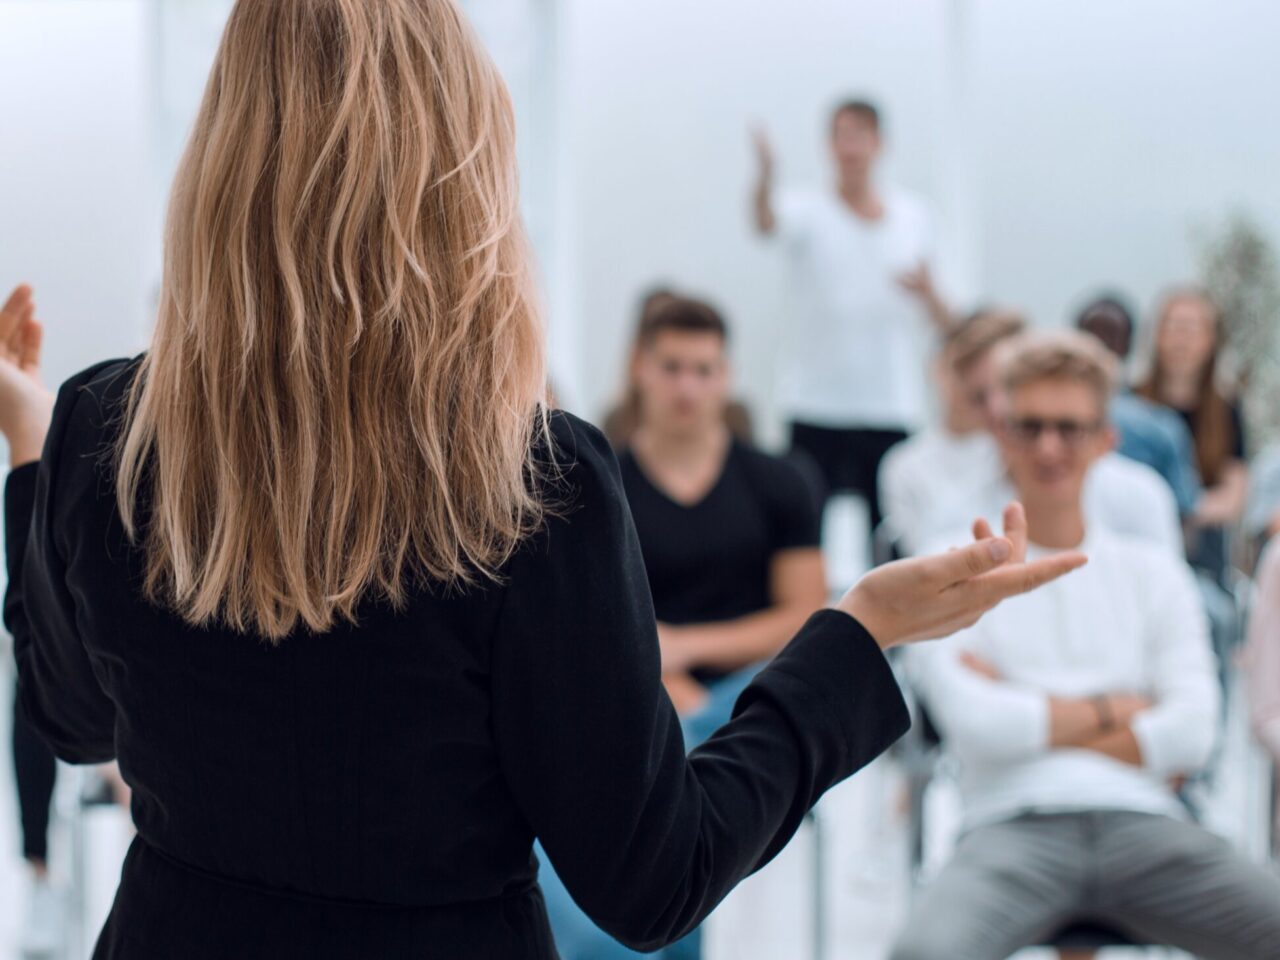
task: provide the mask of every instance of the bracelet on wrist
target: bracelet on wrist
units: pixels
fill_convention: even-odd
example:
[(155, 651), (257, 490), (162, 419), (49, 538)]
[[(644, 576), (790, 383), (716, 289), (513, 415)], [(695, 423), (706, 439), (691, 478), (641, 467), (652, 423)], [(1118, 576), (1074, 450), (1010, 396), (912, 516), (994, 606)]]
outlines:
[(1109, 698), (1106, 694), (1098, 694), (1091, 699), (1098, 717), (1099, 728), (1104, 733), (1109, 732), (1115, 728), (1115, 716)]

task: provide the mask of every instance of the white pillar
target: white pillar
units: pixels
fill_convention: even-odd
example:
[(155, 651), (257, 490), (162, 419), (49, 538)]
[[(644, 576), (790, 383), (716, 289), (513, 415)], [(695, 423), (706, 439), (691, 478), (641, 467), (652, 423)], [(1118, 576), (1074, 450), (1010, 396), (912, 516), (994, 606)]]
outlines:
[(963, 308), (986, 295), (982, 268), (980, 195), (975, 158), (977, 116), (973, 104), (973, 72), (972, 55), (974, 24), (973, 4), (968, 0), (948, 0), (946, 8), (946, 102), (939, 150), (941, 194), (939, 201), (941, 220), (939, 241), (951, 297)]

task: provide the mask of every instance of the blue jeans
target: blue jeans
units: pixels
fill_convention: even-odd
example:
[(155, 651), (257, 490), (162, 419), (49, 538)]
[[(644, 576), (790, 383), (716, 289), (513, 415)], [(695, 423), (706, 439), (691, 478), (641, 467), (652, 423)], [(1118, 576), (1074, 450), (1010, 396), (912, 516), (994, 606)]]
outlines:
[[(541, 845), (537, 844), (535, 849), (541, 865), (539, 878), (557, 947), (562, 960), (628, 960), (639, 957), (657, 957), (663, 960), (701, 960), (700, 930), (694, 930), (675, 944), (651, 954), (642, 954), (625, 947), (597, 927), (575, 903), (552, 867)], [(687, 751), (704, 741), (730, 718), (734, 702), (763, 665), (754, 665), (722, 678), (708, 686), (708, 700), (699, 712), (680, 718)]]

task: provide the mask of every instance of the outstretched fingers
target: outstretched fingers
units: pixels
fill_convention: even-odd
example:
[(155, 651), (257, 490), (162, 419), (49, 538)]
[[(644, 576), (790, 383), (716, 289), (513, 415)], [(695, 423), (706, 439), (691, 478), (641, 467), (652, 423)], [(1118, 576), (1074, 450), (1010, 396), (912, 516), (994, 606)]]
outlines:
[(43, 335), (43, 326), (38, 321), (30, 320), (23, 325), (21, 333), (21, 340), (17, 354), (19, 367), (26, 373), (35, 373), (39, 368)]
[(987, 538), (948, 552), (927, 558), (922, 561), (922, 569), (926, 577), (936, 583), (939, 591), (968, 580), (989, 574), (1008, 561), (1012, 553), (1012, 546), (1006, 538)]
[(1013, 563), (1022, 563), (1026, 557), (1028, 541), (1027, 522), (1024, 507), (1017, 501), (1008, 504), (1004, 509), (1002, 516), (1003, 531), (1006, 538), (1010, 540), (1013, 547)]
[(972, 585), (982, 599), (992, 606), (1010, 597), (1032, 591), (1085, 565), (1087, 558), (1079, 552), (1071, 551), (1057, 554), (1030, 562), (1013, 564), (992, 571), (976, 579)]
[(14, 289), (0, 309), (0, 343), (6, 346), (10, 345), (25, 323), (34, 317), (34, 304), (32, 290), (28, 285), (23, 284)]

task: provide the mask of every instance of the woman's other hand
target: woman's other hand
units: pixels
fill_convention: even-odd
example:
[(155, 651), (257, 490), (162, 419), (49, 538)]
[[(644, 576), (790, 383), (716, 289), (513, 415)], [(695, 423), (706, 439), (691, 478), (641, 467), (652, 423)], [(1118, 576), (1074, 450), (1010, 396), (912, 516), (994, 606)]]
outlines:
[(975, 543), (945, 554), (897, 561), (872, 570), (847, 592), (836, 607), (859, 621), (885, 650), (903, 644), (944, 637), (976, 623), (979, 618), (1006, 598), (1031, 591), (1085, 564), (1086, 557), (1071, 550), (1031, 562), (1026, 562), (1026, 520), (1022, 506), (1014, 503), (1004, 511), (1004, 537), (994, 537), (984, 520), (974, 524)]
[(23, 284), (13, 291), (0, 309), (0, 428), (9, 443), (11, 467), (16, 467), (40, 459), (54, 404), (54, 396), (43, 384), (39, 370), (40, 355), (43, 330), (35, 315), (35, 306), (31, 288)]

